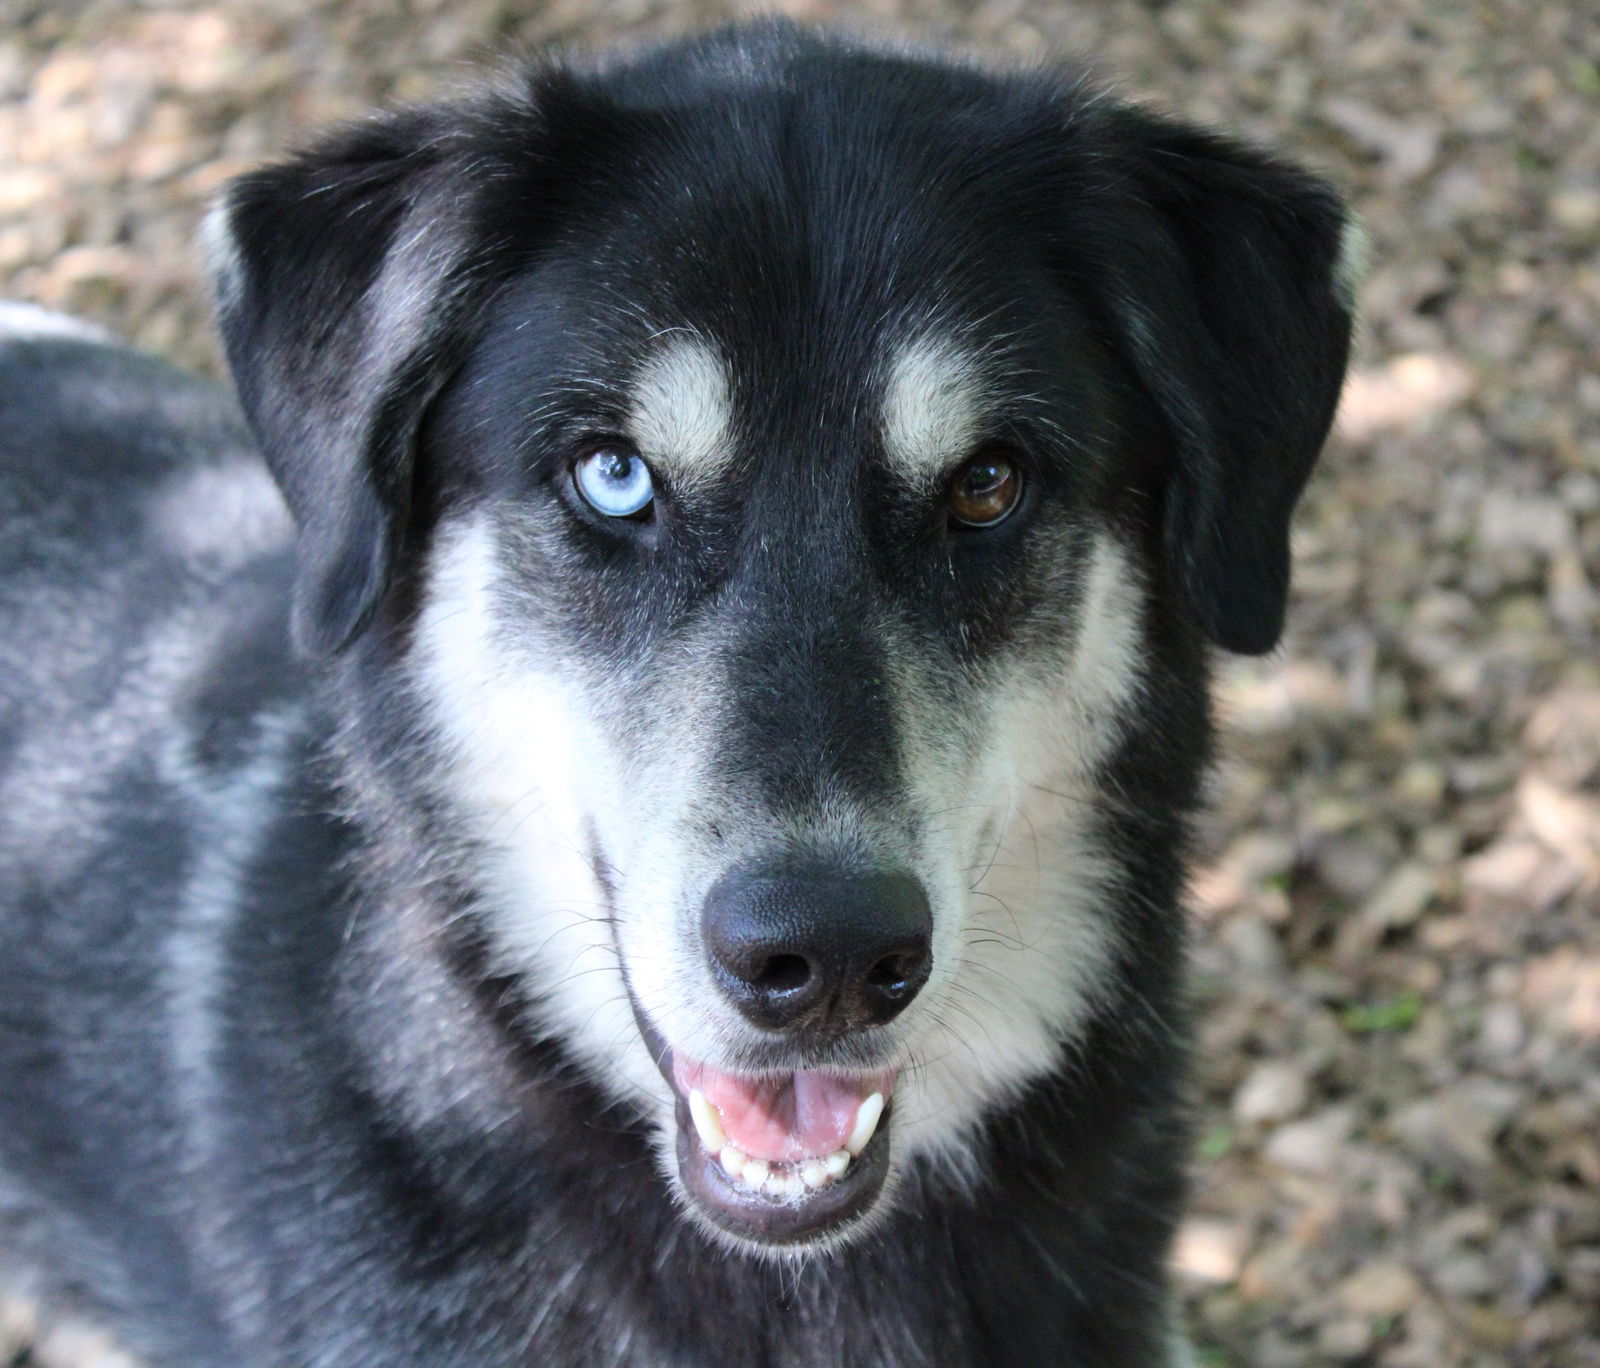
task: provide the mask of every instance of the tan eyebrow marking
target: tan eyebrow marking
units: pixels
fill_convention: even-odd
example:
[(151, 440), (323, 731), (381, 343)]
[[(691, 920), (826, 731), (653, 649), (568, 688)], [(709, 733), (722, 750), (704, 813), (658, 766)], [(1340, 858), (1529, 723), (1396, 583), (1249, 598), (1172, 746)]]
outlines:
[(646, 362), (635, 382), (629, 419), (630, 432), (646, 459), (660, 466), (665, 476), (692, 484), (715, 476), (732, 460), (734, 423), (728, 378), (721, 358), (707, 340), (690, 332), (671, 335)]
[(976, 356), (952, 341), (937, 337), (922, 337), (902, 347), (891, 359), (884, 386), (883, 436), (889, 463), (913, 488), (926, 489), (972, 449), (982, 431), (984, 380)]

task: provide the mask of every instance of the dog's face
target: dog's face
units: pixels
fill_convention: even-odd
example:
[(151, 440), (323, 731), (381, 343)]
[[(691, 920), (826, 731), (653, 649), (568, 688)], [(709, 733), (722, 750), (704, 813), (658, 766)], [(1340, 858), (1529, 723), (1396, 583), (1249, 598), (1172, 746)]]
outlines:
[[(1138, 689), (1141, 585), (1115, 489), (1111, 405), (1080, 310), (1040, 272), (998, 266), (963, 295), (943, 281), (1016, 254), (1004, 231), (899, 243), (927, 272), (901, 299), (874, 279), (882, 246), (859, 224), (867, 258), (827, 282), (739, 280), (750, 260), (690, 259), (669, 232), (574, 249), (606, 260), (597, 273), (557, 254), (510, 289), (427, 426), (424, 460), (471, 466), (434, 539), (413, 663), (459, 766), (457, 790), (498, 858), (489, 916), (505, 962), (537, 972), (549, 1021), (613, 1085), (671, 1104), (680, 1174), (698, 1203), (729, 1228), (765, 1240), (800, 1240), (872, 1205), (895, 1153), (959, 1149), (984, 1107), (1050, 1066), (1086, 1008), (1109, 952), (1108, 863), (1097, 851), (1095, 767), (1115, 744), (1123, 708)], [(821, 186), (779, 231), (802, 237), (839, 210)], [(689, 200), (727, 205), (738, 183), (688, 187)], [(651, 221), (684, 224), (669, 205)]]
[[(499, 971), (520, 979), (535, 1017), (603, 1087), (656, 1121), (668, 1174), (699, 1218), (747, 1248), (808, 1248), (866, 1228), (895, 1170), (917, 1156), (959, 1174), (984, 1116), (1059, 1065), (1128, 947), (1118, 907), (1137, 897), (1102, 820), (1120, 802), (1106, 767), (1132, 731), (1162, 725), (1143, 708), (1151, 631), (1190, 631), (1237, 649), (1265, 650), (1282, 620), (1287, 516), (1332, 413), (1348, 329), (1338, 206), (1313, 182), (1238, 149), (1035, 79), (1009, 80), (840, 49), (779, 29), (716, 41), (592, 77), (551, 72), (489, 103), (394, 120), (237, 186), (217, 225), (223, 323), (244, 400), (303, 529), (296, 630), (311, 649), (338, 650), (380, 613), (388, 663), (425, 718), (428, 793), (458, 820), (477, 854), (475, 910)], [(291, 218), (329, 199), (327, 227)]]

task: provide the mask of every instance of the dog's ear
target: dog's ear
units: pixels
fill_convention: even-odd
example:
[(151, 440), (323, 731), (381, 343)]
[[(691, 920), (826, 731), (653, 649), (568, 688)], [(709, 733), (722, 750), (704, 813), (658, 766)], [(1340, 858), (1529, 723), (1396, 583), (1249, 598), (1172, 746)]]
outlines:
[(1196, 621), (1213, 642), (1233, 651), (1258, 655), (1274, 647), (1282, 630), (1290, 574), (1289, 516), (1328, 433), (1346, 369), (1364, 237), (1334, 192), (1319, 180), (1251, 148), (1142, 111), (1122, 108), (1109, 115), (1115, 152), (1095, 167), (1100, 202), (1114, 208), (1095, 228), (1106, 288), (1105, 303), (1117, 340), (1170, 434), (1173, 456), (1161, 516), (1165, 553)]
[(349, 129), (293, 159), (232, 182), (205, 228), (222, 337), (243, 408), (299, 526), (300, 563), (291, 616), (296, 643), (309, 654), (331, 654), (346, 645), (371, 618), (390, 579), (410, 499), (413, 447), (423, 412), (459, 359), (488, 282), (488, 261), (473, 251), (478, 195), (497, 178), (463, 108), (402, 112)]

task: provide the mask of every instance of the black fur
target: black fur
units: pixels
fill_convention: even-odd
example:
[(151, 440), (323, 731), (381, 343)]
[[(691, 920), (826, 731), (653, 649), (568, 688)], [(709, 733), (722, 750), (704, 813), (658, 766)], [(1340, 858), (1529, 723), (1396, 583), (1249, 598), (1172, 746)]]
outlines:
[[(1183, 1191), (1185, 1051), (1179, 906), (1186, 827), (1207, 754), (1206, 646), (1270, 650), (1285, 612), (1288, 516), (1328, 428), (1351, 326), (1333, 277), (1345, 212), (1319, 181), (1234, 143), (1104, 99), (1055, 74), (990, 74), (765, 24), (596, 68), (536, 67), (471, 100), (376, 119), (234, 185), (225, 208), (238, 256), (221, 268), (220, 323), (247, 420), (299, 526), (298, 549), (210, 557), (162, 544), (145, 517), (174, 473), (246, 459), (230, 402), (147, 361), (83, 343), (0, 344), (1, 521), (0, 782), (0, 1150), (15, 1227), (56, 1295), (90, 1301), (159, 1366), (357, 1368), (735, 1364), (741, 1368), (1156, 1367), (1171, 1353), (1164, 1263)], [(493, 965), (478, 918), (475, 851), (432, 786), (433, 742), (403, 672), (432, 531), (450, 509), (499, 501), (543, 511), (518, 555), (530, 578), (524, 611), (592, 657), (636, 663), (711, 602), (737, 611), (732, 771), (753, 776), (773, 810), (803, 810), (825, 780), (870, 802), (899, 776), (870, 626), (885, 602), (954, 674), (1059, 628), (1074, 570), (1050, 557), (1083, 527), (1113, 526), (1138, 546), (1151, 591), (1138, 714), (1105, 773), (1104, 844), (1118, 862), (1117, 961), (1092, 1024), (1059, 1071), (985, 1123), (973, 1189), (913, 1164), (881, 1225), (840, 1251), (792, 1266), (726, 1252), (680, 1212), (652, 1161), (647, 1124), (575, 1067), (569, 1043), (529, 1028), (524, 984)], [(872, 436), (866, 376), (873, 350), (930, 304), (1010, 339), (1014, 447), (1034, 453), (1030, 516), (1066, 529), (1048, 545), (1017, 527), (960, 542), (930, 571), (925, 512), (859, 491)], [(575, 441), (617, 422), (646, 318), (666, 315), (719, 337), (752, 404), (736, 508), (670, 508), (637, 528), (593, 527), (559, 490)], [(237, 862), (217, 861), (236, 805), (260, 825)], [(29, 739), (60, 733), (63, 776), (43, 774)], [(177, 639), (194, 658), (148, 675)], [(119, 703), (125, 679), (172, 678)]]

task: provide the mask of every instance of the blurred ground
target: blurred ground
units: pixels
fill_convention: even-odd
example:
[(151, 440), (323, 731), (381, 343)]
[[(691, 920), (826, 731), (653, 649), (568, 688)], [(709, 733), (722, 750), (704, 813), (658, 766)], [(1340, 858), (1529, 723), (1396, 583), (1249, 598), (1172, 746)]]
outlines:
[[(1228, 733), (1195, 896), (1205, 1109), (1194, 1208), (1176, 1255), (1207, 1364), (1600, 1368), (1600, 371), (1600, 0), (1395, 3), (1179, 0), (1169, 4), (883, 1), (852, 6), (797, 2), (776, 9), (1021, 56), (1088, 52), (1129, 91), (1300, 152), (1350, 189), (1375, 239), (1364, 334), (1340, 429), (1299, 520), (1296, 600), (1287, 645), (1271, 660), (1230, 668), (1220, 702)], [(433, 89), (509, 39), (534, 44), (669, 33), (736, 11), (718, 3), (455, 0), (221, 0), (207, 4), (0, 0), (0, 293), (78, 312), (186, 364), (217, 370), (191, 238), (203, 201), (222, 179), (329, 119)], [(82, 1335), (36, 1340), (20, 1307), (0, 1317), (14, 1363), (73, 1368), (114, 1361)]]

